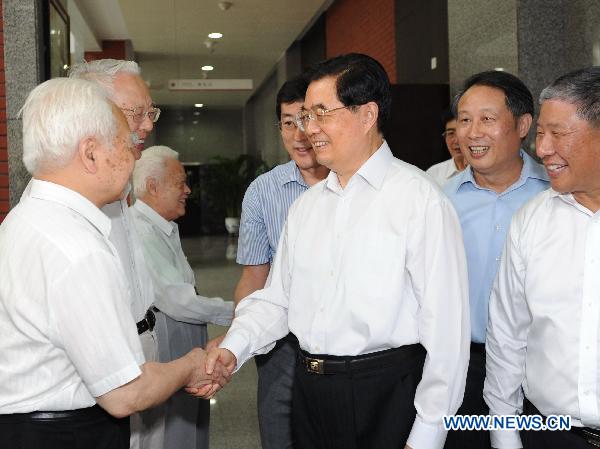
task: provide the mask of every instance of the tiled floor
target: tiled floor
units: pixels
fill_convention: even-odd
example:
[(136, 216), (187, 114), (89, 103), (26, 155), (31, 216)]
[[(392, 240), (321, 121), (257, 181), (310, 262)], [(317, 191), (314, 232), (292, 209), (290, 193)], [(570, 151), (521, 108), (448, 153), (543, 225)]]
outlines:
[[(235, 374), (230, 384), (218, 393), (211, 405), (210, 449), (260, 449), (260, 443), (256, 410), (256, 369), (253, 361), (249, 361)], [(241, 274), (241, 267), (232, 260), (226, 259), (226, 253), (235, 258), (235, 241), (223, 236), (211, 237), (187, 238), (182, 239), (182, 246), (195, 273), (199, 293), (205, 296), (217, 296), (231, 300), (235, 286)], [(225, 333), (226, 328), (215, 326), (209, 326), (209, 338)]]

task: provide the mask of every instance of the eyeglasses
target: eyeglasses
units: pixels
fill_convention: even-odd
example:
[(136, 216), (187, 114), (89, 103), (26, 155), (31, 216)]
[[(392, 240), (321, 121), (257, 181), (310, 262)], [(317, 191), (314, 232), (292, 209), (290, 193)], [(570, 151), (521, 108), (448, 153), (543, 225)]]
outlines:
[(452, 137), (456, 135), (456, 131), (454, 130), (446, 130), (448, 131), (444, 131), (442, 134), (443, 137)]
[(339, 107), (330, 109), (318, 108), (303, 110), (297, 113), (295, 117), (296, 125), (302, 132), (305, 132), (306, 128), (308, 125), (309, 121), (314, 120), (318, 121), (319, 123), (323, 123), (325, 118), (332, 112), (339, 110), (348, 108), (353, 106), (343, 106)]
[(298, 126), (296, 120), (291, 118), (282, 121), (278, 121), (276, 124), (278, 127), (280, 131), (286, 131), (290, 132), (296, 130)]
[(145, 110), (141, 107), (135, 107), (130, 109), (126, 108), (121, 108), (122, 111), (127, 115), (132, 118), (135, 123), (140, 123), (145, 120), (146, 117), (149, 117), (152, 122), (155, 123), (157, 122), (160, 115), (161, 110), (155, 107)]

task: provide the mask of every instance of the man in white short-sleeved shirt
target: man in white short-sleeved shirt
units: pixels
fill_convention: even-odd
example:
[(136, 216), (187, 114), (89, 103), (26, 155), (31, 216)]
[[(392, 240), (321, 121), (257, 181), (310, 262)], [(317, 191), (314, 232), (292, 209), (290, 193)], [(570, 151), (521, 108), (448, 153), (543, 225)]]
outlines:
[(28, 194), (9, 214), (0, 227), (0, 352), (2, 360), (0, 372), (0, 447), (88, 448), (125, 449), (129, 447), (129, 421), (123, 417), (158, 404), (183, 386), (198, 387), (207, 381), (202, 350), (196, 349), (171, 364), (145, 363), (129, 305), (129, 288), (117, 252), (109, 239), (111, 221), (99, 208), (119, 197), (132, 172), (134, 161), (131, 136), (125, 117), (98, 86), (87, 81), (59, 78), (45, 82), (30, 93), (23, 109), (23, 161), (33, 177)]

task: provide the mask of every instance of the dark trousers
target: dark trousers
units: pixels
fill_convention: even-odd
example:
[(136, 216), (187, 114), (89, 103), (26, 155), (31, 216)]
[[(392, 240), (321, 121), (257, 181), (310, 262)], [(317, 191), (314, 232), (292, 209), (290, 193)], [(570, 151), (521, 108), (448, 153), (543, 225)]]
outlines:
[(45, 419), (32, 418), (30, 414), (0, 415), (0, 449), (129, 449), (129, 418), (117, 419), (112, 417), (97, 405), (88, 409), (83, 409), (76, 411), (68, 417)]
[[(483, 398), (483, 389), (486, 371), (485, 370), (485, 349), (483, 344), (472, 344), (471, 349), (464, 398), (461, 406), (456, 413), (458, 415), (489, 415), (489, 409)], [(489, 432), (481, 430), (479, 431), (449, 431), (447, 437), (444, 449), (489, 449), (491, 446)]]
[(257, 367), (258, 378), (257, 401), (259, 426), (262, 449), (290, 449), (295, 447), (292, 430), (292, 392), (298, 348), (298, 341), (292, 333), (278, 341), (274, 349), (264, 355), (254, 356)]
[[(293, 427), (295, 446), (299, 449), (403, 449), (410, 433), (416, 413), (414, 406), (414, 399), (416, 388), (421, 378), (425, 356), (424, 348), (421, 353), (402, 361), (402, 363), (387, 364), (363, 370), (359, 369), (337, 374), (319, 374), (309, 373), (303, 363), (297, 363), (293, 395)], [(346, 359), (343, 357), (329, 357), (333, 359)], [(320, 358), (325, 358), (330, 356), (314, 356)]]
[[(582, 437), (573, 432), (567, 431), (560, 431), (540, 430), (538, 431), (521, 431), (520, 434), (524, 449), (589, 449), (598, 447), (589, 443)], [(523, 415), (542, 415), (532, 403), (525, 399), (523, 406)]]

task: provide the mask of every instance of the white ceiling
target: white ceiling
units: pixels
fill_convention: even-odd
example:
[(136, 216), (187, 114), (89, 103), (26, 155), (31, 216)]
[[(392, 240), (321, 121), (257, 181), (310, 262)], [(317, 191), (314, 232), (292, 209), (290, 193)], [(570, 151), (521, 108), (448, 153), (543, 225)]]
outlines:
[[(238, 108), (243, 106), (252, 93), (248, 91), (216, 92), (172, 92), (167, 89), (167, 80), (172, 79), (202, 78), (201, 66), (208, 64), (216, 68), (208, 74), (208, 78), (248, 78), (253, 80), (255, 89), (261, 84), (290, 45), (303, 34), (317, 17), (331, 4), (333, 0), (232, 0), (233, 5), (226, 12), (220, 9), (216, 0), (74, 0), (98, 41), (109, 39), (131, 39), (143, 76), (149, 83), (154, 102), (163, 105), (179, 105), (186, 106), (201, 102), (208, 108)], [(217, 40), (212, 55), (204, 43), (209, 32), (223, 32), (223, 38)]]

